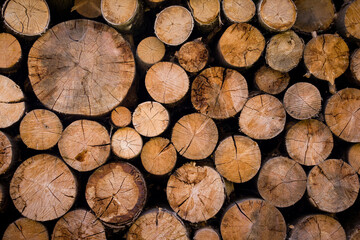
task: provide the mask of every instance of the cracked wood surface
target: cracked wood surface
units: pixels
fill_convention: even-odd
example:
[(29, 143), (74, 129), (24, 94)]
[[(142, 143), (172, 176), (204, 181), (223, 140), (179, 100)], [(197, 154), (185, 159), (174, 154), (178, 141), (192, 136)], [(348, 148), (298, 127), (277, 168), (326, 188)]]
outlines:
[(202, 25), (210, 25), (218, 20), (219, 15), (220, 11), (220, 4), (219, 0), (188, 0), (188, 5), (191, 11), (195, 21), (201, 26)]
[(309, 83), (305, 82), (298, 82), (293, 85), (286, 90), (284, 97), (283, 102), (286, 112), (292, 117), (299, 120), (309, 119), (318, 115), (321, 109), (322, 105), (321, 106), (322, 99), (321, 95), (318, 89), (313, 85)]
[(55, 226), (53, 230), (52, 236), (52, 240), (74, 239), (95, 240), (106, 240), (105, 229), (101, 222), (89, 211), (82, 209), (78, 209), (67, 213), (63, 217), (59, 219)]
[(154, 26), (155, 34), (158, 38), (160, 40), (166, 44), (172, 46), (177, 46), (181, 44), (186, 41), (192, 32), (194, 24), (194, 20), (190, 12), (186, 8), (176, 5), (168, 7), (163, 10), (159, 13), (157, 15)]
[(132, 222), (141, 212), (146, 202), (147, 192), (146, 184), (140, 171), (132, 165), (121, 161), (107, 164), (97, 169), (90, 177), (86, 186), (86, 190), (85, 195), (87, 203), (98, 218), (106, 223), (112, 224), (116, 226), (122, 226)]
[(193, 223), (203, 222), (215, 216), (221, 208), (225, 199), (225, 185), (220, 175), (213, 168), (206, 166), (196, 166), (195, 162), (185, 164), (176, 170), (170, 177), (167, 184), (166, 191), (168, 201), (172, 209), (183, 219)]
[(130, 228), (127, 234), (127, 240), (140, 240), (167, 239), (188, 240), (190, 239), (186, 228), (183, 222), (178, 218), (174, 212), (161, 208), (155, 208), (149, 210), (139, 217), (133, 224)]
[(122, 1), (114, 0), (102, 0), (101, 3), (101, 8), (102, 14), (105, 20), (111, 24), (116, 26), (120, 26), (125, 25), (129, 23), (134, 19), (140, 8), (138, 0), (120, 0)]
[(220, 240), (220, 238), (217, 232), (213, 229), (209, 227), (205, 227), (196, 231), (194, 235), (194, 240)]
[(190, 159), (195, 160), (199, 160), (207, 158), (214, 150), (217, 144), (218, 140), (218, 130), (216, 125), (213, 120), (205, 115), (198, 113), (193, 113), (184, 116), (175, 124), (172, 131), (171, 140), (179, 154), (184, 157)]
[(71, 167), (81, 172), (86, 171), (90, 171), (104, 164), (107, 160), (110, 154), (110, 137), (106, 128), (97, 122), (88, 120), (77, 120), (69, 125), (64, 131), (59, 141), (58, 146), (61, 155), (65, 162)]
[(326, 160), (332, 151), (334, 143), (333, 142), (333, 137), (329, 128), (323, 123), (314, 119), (310, 119), (301, 121), (292, 126), (288, 131), (285, 138), (286, 149), (290, 157), (300, 164), (307, 166), (311, 166), (316, 165)]
[(144, 146), (141, 152), (141, 160), (142, 164), (146, 171), (152, 174), (157, 175), (164, 175), (170, 173), (175, 166), (177, 159), (177, 153), (175, 148), (173, 144), (168, 139), (160, 137), (156, 137), (150, 139)]
[(11, 29), (12, 31), (21, 36), (35, 36), (39, 35), (43, 33), (47, 30), (50, 20), (50, 11), (48, 6), (45, 0), (7, 0), (3, 6), (2, 13), (4, 20), (5, 25)]
[(36, 109), (27, 113), (21, 122), (19, 127), (20, 135), (21, 139), (27, 147), (32, 149), (39, 150), (45, 150), (50, 148), (56, 145), (61, 136), (63, 129), (62, 123), (61, 122), (57, 115), (50, 111), (43, 109)]
[(251, 98), (247, 101), (243, 109), (240, 114), (239, 121), (240, 130), (248, 136), (255, 139), (269, 139), (273, 138), (282, 132), (285, 126), (286, 118), (286, 113), (284, 108), (281, 102), (275, 97), (271, 95), (267, 94), (263, 94)]
[(111, 112), (111, 120), (113, 124), (117, 127), (125, 127), (131, 124), (132, 115), (129, 109), (125, 107), (121, 106), (120, 106), (116, 108)]
[(349, 150), (347, 155), (347, 159), (349, 163), (358, 174), (360, 174), (360, 143), (358, 143), (353, 145), (352, 145)]
[(10, 183), (10, 195), (17, 210), (25, 217), (38, 221), (49, 221), (60, 217), (66, 213), (72, 206), (75, 201), (75, 198), (77, 194), (77, 185), (75, 177), (70, 170), (62, 160), (52, 155), (46, 154), (39, 154), (24, 161), (17, 169), (14, 174)]
[(272, 204), (277, 207), (288, 207), (293, 205), (300, 200), (303, 196), (306, 190), (306, 185), (307, 177), (305, 172), (301, 165), (291, 159), (284, 157), (276, 157), (268, 160), (263, 166), (260, 171), (257, 183), (257, 187), (260, 194), (264, 199)]
[(225, 16), (230, 22), (235, 23), (249, 22), (254, 16), (256, 12), (256, 7), (253, 1), (251, 0), (223, 0), (222, 2), (222, 6), (223, 12)]
[(307, 192), (311, 203), (317, 208), (323, 211), (334, 213), (344, 211), (353, 205), (358, 195), (359, 189), (359, 179), (357, 174), (351, 166), (343, 161), (338, 159), (329, 159), (312, 168), (308, 176), (307, 183)]
[(340, 33), (344, 36), (348, 38), (353, 38), (351, 39), (359, 40), (360, 38), (360, 0), (356, 0), (352, 1), (346, 1), (342, 8), (338, 13), (337, 16), (337, 28)]
[(188, 91), (189, 87), (189, 78), (184, 70), (179, 66), (173, 63), (169, 62), (159, 62), (152, 66), (147, 72), (145, 78), (145, 83), (146, 89), (149, 94), (154, 100), (164, 104), (173, 104), (178, 102), (183, 99)]
[(98, 116), (109, 112), (123, 101), (133, 81), (135, 73), (135, 65), (134, 58), (128, 43), (123, 38), (116, 30), (104, 24), (89, 20), (79, 19), (61, 23), (55, 26), (48, 31), (36, 41), (30, 51), (28, 60), (29, 76), (32, 87), (38, 99), (48, 108), (61, 113), (91, 116)]
[(286, 236), (286, 223), (280, 211), (269, 203), (261, 199), (245, 199), (234, 203), (227, 210), (222, 218), (220, 227), (222, 239), (253, 240), (261, 239), (264, 240), (284, 240)]
[(20, 60), (22, 56), (22, 50), (19, 41), (12, 35), (8, 33), (0, 33), (0, 71), (3, 72), (7, 73), (11, 72), (16, 71), (20, 64)]
[(9, 168), (13, 162), (14, 161), (14, 157), (13, 146), (10, 138), (4, 133), (0, 131), (0, 175), (6, 173)]
[(85, 17), (88, 18), (96, 18), (100, 16), (101, 16), (101, 0), (76, 0), (74, 1), (74, 5), (71, 9), (71, 11), (77, 11), (80, 15)]
[(208, 63), (209, 57), (209, 52), (206, 45), (200, 40), (196, 39), (194, 40), (186, 43), (182, 45), (180, 49), (176, 54), (179, 63), (187, 72), (194, 73), (201, 71), (206, 65)]
[(358, 85), (360, 85), (360, 50), (359, 48), (355, 50), (351, 56), (350, 65), (350, 69), (354, 78)]
[(360, 142), (360, 90), (353, 88), (346, 88), (339, 91), (330, 98), (327, 103), (325, 107), (325, 120), (331, 131), (337, 136), (345, 141), (350, 142)]
[(150, 66), (161, 61), (165, 55), (166, 50), (165, 47), (164, 43), (161, 42), (157, 37), (151, 36), (146, 38), (145, 38), (138, 44), (136, 52), (137, 57), (139, 61), (145, 65), (145, 67)]
[(24, 96), (22, 91), (20, 87), (14, 82), (10, 79), (0, 74), (0, 128), (6, 128), (12, 125), (20, 120), (23, 115), (25, 111), (25, 105)]
[(2, 239), (5, 240), (9, 240), (13, 239), (20, 240), (48, 240), (49, 238), (48, 232), (45, 226), (42, 224), (33, 220), (26, 218), (20, 218), (10, 224), (5, 231), (3, 236)]
[(239, 67), (243, 68), (250, 67), (259, 59), (264, 49), (265, 45), (265, 40), (263, 36), (259, 30), (253, 26), (249, 24), (245, 23), (238, 23), (232, 25), (228, 27), (222, 35), (218, 43), (217, 48), (221, 59), (228, 65), (232, 67)]
[(159, 103), (154, 101), (148, 101), (142, 103), (137, 106), (133, 113), (132, 118), (132, 122), (134, 127), (137, 132), (143, 136), (150, 137), (154, 137), (159, 135), (163, 133), (167, 128), (169, 124), (170, 118), (169, 113), (166, 108)]
[(128, 127), (124, 127), (126, 128), (121, 128), (116, 131), (113, 135), (111, 139), (111, 148), (114, 154), (119, 157), (123, 159), (132, 159), (138, 156), (140, 153), (142, 149), (143, 145), (143, 141), (141, 137), (137, 131), (132, 128)]
[(253, 178), (256, 174), (260, 168), (261, 162), (261, 154), (260, 149), (257, 143), (251, 139), (247, 137), (238, 135), (234, 135), (226, 138), (220, 142), (215, 152), (214, 157), (214, 161), (216, 166), (216, 170), (225, 178), (229, 181), (237, 183), (241, 183), (246, 182)]
[(203, 70), (193, 81), (191, 91), (191, 101), (195, 109), (201, 113), (215, 119), (224, 119), (232, 117), (238, 113), (243, 108), (248, 97), (248, 87), (245, 78), (238, 72), (232, 69), (226, 69), (222, 67), (213, 67)]
[(275, 95), (280, 93), (286, 89), (290, 81), (290, 77), (288, 73), (283, 73), (275, 70), (265, 65), (264, 65), (257, 71), (256, 72), (254, 77), (256, 86), (257, 86), (259, 90), (263, 91), (263, 92)]
[(318, 215), (309, 215), (302, 218), (295, 224), (294, 228), (291, 233), (289, 240), (304, 240), (323, 239), (327, 239), (346, 240), (346, 235), (344, 229), (338, 221), (331, 217), (326, 215), (316, 214)]

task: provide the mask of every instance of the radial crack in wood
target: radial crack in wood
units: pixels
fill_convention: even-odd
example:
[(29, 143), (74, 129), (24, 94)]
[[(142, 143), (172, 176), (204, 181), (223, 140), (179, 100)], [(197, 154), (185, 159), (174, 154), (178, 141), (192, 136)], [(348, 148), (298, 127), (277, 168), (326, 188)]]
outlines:
[(140, 153), (142, 149), (143, 145), (143, 141), (139, 133), (132, 128), (128, 127), (124, 127), (126, 128), (121, 128), (116, 131), (113, 135), (111, 139), (111, 148), (114, 154), (119, 157), (123, 159), (132, 159), (138, 156)]
[(26, 218), (20, 218), (10, 224), (6, 229), (2, 238), (4, 240), (47, 240), (49, 239), (49, 235), (47, 230), (45, 226), (42, 224), (33, 220)]
[(235, 23), (249, 22), (254, 16), (256, 12), (256, 7), (253, 1), (251, 0), (223, 0), (222, 3), (222, 8), (225, 16), (230, 22)]

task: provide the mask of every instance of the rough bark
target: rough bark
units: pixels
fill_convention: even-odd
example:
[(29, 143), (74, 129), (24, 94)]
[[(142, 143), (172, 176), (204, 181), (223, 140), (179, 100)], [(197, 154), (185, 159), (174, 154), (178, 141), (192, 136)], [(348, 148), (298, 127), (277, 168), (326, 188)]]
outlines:
[(290, 81), (290, 77), (288, 73), (282, 73), (264, 65), (255, 73), (255, 83), (258, 89), (266, 93), (270, 94), (275, 95), (280, 93), (286, 89)]
[(140, 153), (143, 146), (143, 141), (139, 133), (132, 128), (128, 127), (124, 127), (126, 128), (121, 128), (116, 131), (113, 135), (111, 139), (111, 148), (114, 154), (119, 157), (123, 159), (132, 159), (138, 156)]
[(145, 69), (147, 69), (153, 65), (161, 61), (164, 57), (166, 51), (165, 46), (159, 39), (153, 36), (151, 36), (144, 39), (138, 44), (136, 52), (138, 63), (141, 66)]
[(13, 239), (20, 240), (47, 240), (49, 239), (49, 235), (47, 230), (45, 226), (42, 224), (33, 220), (26, 218), (20, 218), (15, 221), (9, 225), (5, 231), (3, 236), (2, 239), (5, 240), (9, 240)]
[(213, 229), (209, 227), (205, 227), (200, 229), (195, 232), (193, 240), (220, 240), (220, 238), (217, 232)]
[(7, 134), (4, 133), (0, 131), (0, 175), (6, 173), (13, 164), (15, 160), (14, 144)]
[(194, 40), (186, 43), (182, 45), (180, 49), (176, 54), (179, 63), (187, 72), (194, 73), (201, 71), (207, 64), (209, 59), (209, 52), (206, 45), (199, 39)]
[(349, 163), (358, 174), (360, 174), (360, 143), (358, 143), (353, 145), (352, 145), (349, 150), (347, 155), (347, 159)]
[(355, 0), (351, 1), (345, 1), (345, 3), (342, 8), (339, 12), (336, 21), (337, 19), (337, 29), (344, 37), (356, 40), (360, 40), (360, 14), (359, 16), (360, 8), (360, 1), (358, 0)]
[(12, 35), (8, 33), (0, 33), (0, 72), (6, 73), (10, 73), (18, 71), (17, 70), (20, 66), (20, 62), (22, 55), (22, 50), (19, 41)]
[(75, 11), (81, 15), (82, 16), (88, 18), (96, 18), (100, 16), (101, 16), (101, 0), (76, 0), (74, 1), (74, 5), (71, 9), (71, 11)]
[(238, 23), (247, 22), (251, 20), (254, 16), (256, 12), (256, 7), (253, 1), (251, 0), (223, 0), (222, 3), (222, 7), (225, 17), (229, 22), (234, 23)]
[(130, 125), (132, 117), (132, 115), (129, 109), (123, 106), (120, 106), (116, 108), (111, 112), (111, 120), (114, 125), (121, 128)]

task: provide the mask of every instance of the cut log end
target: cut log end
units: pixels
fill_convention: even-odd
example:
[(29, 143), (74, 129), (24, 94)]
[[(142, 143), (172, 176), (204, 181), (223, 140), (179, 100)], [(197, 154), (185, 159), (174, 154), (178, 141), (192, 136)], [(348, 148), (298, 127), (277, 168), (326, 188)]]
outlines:
[(220, 240), (220, 238), (218, 234), (214, 229), (207, 227), (203, 228), (202, 228), (196, 231), (194, 235), (194, 240)]
[(219, 18), (220, 8), (220, 4), (219, 0), (189, 0), (188, 3), (190, 9), (199, 29), (204, 31), (205, 32), (206, 32), (214, 28), (218, 22)]
[(121, 128), (116, 131), (113, 135), (111, 141), (111, 148), (114, 154), (119, 157), (123, 159), (132, 159), (138, 156), (140, 153), (143, 146), (143, 142), (141, 137), (138, 132), (134, 130), (135, 129), (128, 127), (124, 127), (126, 128)]
[(360, 143), (358, 143), (351, 146), (348, 152), (347, 158), (349, 163), (358, 174), (360, 174)]
[(20, 218), (14, 222), (9, 225), (5, 231), (3, 236), (2, 238), (3, 240), (10, 239), (19, 239), (30, 240), (34, 239), (39, 240), (49, 240), (49, 236), (46, 227), (42, 224), (33, 220), (26, 218)]
[(178, 53), (177, 54), (177, 58), (179, 62), (180, 65), (187, 71), (191, 73), (195, 73), (201, 71), (206, 65), (208, 61), (209, 57), (209, 52), (207, 49), (205, 44), (199, 40), (195, 40), (186, 43), (182, 45)]
[(360, 85), (360, 49), (356, 49), (352, 55), (351, 57), (350, 68), (350, 69), (355, 80), (358, 85)]
[(128, 108), (121, 106), (120, 106), (116, 108), (111, 112), (111, 120), (113, 124), (117, 127), (125, 127), (129, 125), (130, 125), (132, 117), (130, 110)]
[(74, 1), (74, 5), (71, 10), (71, 11), (75, 11), (75, 10), (82, 16), (88, 18), (96, 18), (100, 16), (101, 16), (101, 0), (76, 0)]
[(337, 21), (337, 26), (340, 33), (346, 37), (352, 39), (359, 40), (360, 38), (360, 27), (359, 14), (358, 14), (360, 10), (360, 2), (359, 0), (355, 0), (353, 1), (349, 1), (344, 4), (342, 8), (338, 14)]
[(144, 39), (140, 42), (137, 48), (136, 52), (138, 59), (139, 60), (146, 66), (150, 66), (162, 60), (164, 56), (166, 51), (165, 46), (158, 38), (152, 36)]
[(251, 0), (223, 0), (222, 2), (222, 6), (225, 17), (231, 22), (234, 23), (241, 23), (250, 21), (254, 16), (256, 12), (256, 7), (253, 1)]
[(22, 50), (19, 42), (15, 37), (10, 34), (6, 33), (0, 33), (0, 71), (6, 73), (10, 73), (17, 70), (15, 69), (20, 65), (20, 60), (22, 56)]
[(286, 89), (289, 83), (290, 79), (290, 77), (288, 73), (282, 73), (264, 65), (255, 73), (255, 81), (256, 85), (259, 89), (260, 90), (266, 93), (275, 95), (280, 93)]
[(0, 131), (0, 175), (6, 173), (12, 164), (14, 160), (14, 156), (13, 147), (12, 143), (9, 137), (4, 133)]
[(138, 0), (123, 0), (120, 2), (116, 0), (102, 0), (101, 3), (101, 11), (103, 16), (105, 20), (115, 27), (120, 29), (122, 30), (127, 25), (131, 24), (132, 20), (134, 20), (139, 11), (140, 5)]

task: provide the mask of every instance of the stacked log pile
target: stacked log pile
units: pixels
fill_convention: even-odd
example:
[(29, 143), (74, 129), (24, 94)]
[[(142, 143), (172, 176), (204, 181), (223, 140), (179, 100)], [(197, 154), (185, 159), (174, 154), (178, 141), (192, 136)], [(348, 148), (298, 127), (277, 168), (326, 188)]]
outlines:
[(360, 0), (81, 0), (7, 0), (2, 2), (0, 34), (0, 239), (125, 239), (129, 240), (182, 239), (210, 240), (251, 239), (352, 239), (360, 239), (360, 54)]

